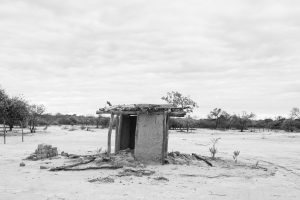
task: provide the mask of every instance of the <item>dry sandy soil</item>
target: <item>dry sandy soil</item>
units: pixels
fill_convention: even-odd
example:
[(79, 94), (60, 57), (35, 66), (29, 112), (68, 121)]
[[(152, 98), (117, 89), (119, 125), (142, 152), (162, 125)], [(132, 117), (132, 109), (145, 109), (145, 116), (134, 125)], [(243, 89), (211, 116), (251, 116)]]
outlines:
[[(39, 143), (46, 143), (58, 147), (59, 152), (64, 151), (69, 153), (82, 154), (95, 153), (100, 147), (106, 149), (107, 129), (99, 129), (91, 131), (76, 130), (72, 131), (65, 130), (60, 127), (49, 127), (47, 131), (41, 131), (33, 135), (26, 135), (23, 144), (20, 136), (13, 136), (7, 137), (7, 145), (0, 144), (0, 200), (17, 199), (28, 199), (32, 200), (53, 199), (167, 199), (262, 199), (300, 199), (300, 134), (277, 133), (273, 132), (255, 133), (242, 133), (231, 131), (226, 132), (207, 130), (198, 130), (188, 134), (171, 131), (169, 139), (169, 151), (179, 151), (183, 153), (196, 153), (206, 156), (210, 155), (208, 149), (211, 145), (211, 138), (221, 138), (217, 144), (219, 160), (213, 161), (214, 167), (209, 167), (203, 162), (190, 165), (147, 165), (145, 169), (154, 170), (156, 174), (141, 177), (131, 176), (118, 177), (114, 176), (123, 169), (113, 170), (106, 169), (83, 171), (64, 171), (52, 172), (45, 169), (40, 169), (41, 165), (49, 165), (57, 163), (62, 158), (33, 161), (23, 160), (26, 166), (19, 167), (21, 161), (35, 151)], [(93, 178), (99, 178), (108, 176), (113, 177), (114, 183), (92, 182), (87, 181)], [(232, 155), (234, 150), (241, 150), (237, 165), (233, 162)], [(161, 176), (169, 180), (155, 180)], [(260, 169), (254, 167), (258, 160)]]

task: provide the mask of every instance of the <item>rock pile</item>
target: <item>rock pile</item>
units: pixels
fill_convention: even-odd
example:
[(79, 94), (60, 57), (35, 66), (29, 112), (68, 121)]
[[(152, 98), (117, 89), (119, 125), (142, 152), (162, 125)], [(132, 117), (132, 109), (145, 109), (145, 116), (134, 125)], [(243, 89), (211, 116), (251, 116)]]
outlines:
[(52, 147), (52, 145), (43, 144), (39, 144), (37, 150), (36, 148), (35, 153), (31, 154), (27, 159), (32, 160), (38, 160), (48, 158), (54, 157), (58, 155), (57, 147)]

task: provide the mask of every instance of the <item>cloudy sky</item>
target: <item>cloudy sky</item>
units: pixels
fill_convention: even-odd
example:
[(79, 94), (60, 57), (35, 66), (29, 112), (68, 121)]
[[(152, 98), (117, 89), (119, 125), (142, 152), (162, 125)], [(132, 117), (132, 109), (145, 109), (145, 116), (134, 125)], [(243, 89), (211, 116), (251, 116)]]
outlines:
[(189, 0), (88, 0), (81, 1), (68, 0), (0, 0), (0, 85), (11, 95), (23, 94), (31, 103), (43, 103), (49, 113), (92, 114), (108, 100), (115, 104), (140, 103), (163, 103), (160, 98), (169, 91), (176, 90), (192, 97), (200, 106), (193, 114), (201, 117), (206, 116), (214, 107), (220, 107), (231, 113), (239, 113), (243, 111), (254, 112), (259, 117), (282, 115), (286, 116), (293, 107), (300, 107), (300, 1), (231, 0), (211, 0), (207, 1)]

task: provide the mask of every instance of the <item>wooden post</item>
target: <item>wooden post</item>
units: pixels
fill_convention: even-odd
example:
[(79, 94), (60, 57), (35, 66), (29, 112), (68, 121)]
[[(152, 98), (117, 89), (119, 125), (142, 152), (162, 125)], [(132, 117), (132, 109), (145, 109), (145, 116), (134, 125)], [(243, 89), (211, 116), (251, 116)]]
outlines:
[(109, 157), (111, 153), (111, 137), (113, 125), (114, 118), (114, 114), (111, 114), (110, 122), (109, 126), (108, 135), (108, 142), (107, 153)]
[(116, 115), (116, 122), (115, 137), (115, 154), (117, 151), (117, 138), (119, 127), (119, 115)]
[(163, 135), (162, 148), (161, 163), (164, 164), (165, 164), (166, 153), (165, 148), (166, 150), (166, 144), (167, 134), (167, 130), (166, 132), (167, 128), (166, 129), (167, 125), (167, 112), (164, 112), (163, 115)]
[(118, 129), (116, 129), (115, 142), (115, 153), (118, 153), (120, 149), (120, 141), (121, 137), (122, 125), (123, 115), (121, 114), (119, 115), (118, 124)]
[(169, 132), (169, 121), (170, 117), (168, 113), (167, 115), (166, 122), (166, 135), (165, 146), (165, 150), (166, 156), (168, 153), (168, 146)]

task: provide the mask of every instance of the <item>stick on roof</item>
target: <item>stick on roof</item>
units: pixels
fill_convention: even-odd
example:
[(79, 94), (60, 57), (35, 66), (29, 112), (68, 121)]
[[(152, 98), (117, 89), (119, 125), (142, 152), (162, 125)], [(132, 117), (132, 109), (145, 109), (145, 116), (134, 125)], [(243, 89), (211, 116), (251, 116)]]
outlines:
[(117, 114), (128, 114), (147, 113), (162, 112), (167, 111), (172, 116), (176, 116), (181, 117), (185, 116), (186, 112), (185, 109), (190, 108), (188, 107), (184, 107), (184, 108), (173, 106), (175, 105), (169, 104), (129, 104), (127, 105), (118, 105), (101, 108), (97, 111), (97, 114), (106, 114), (110, 113)]

